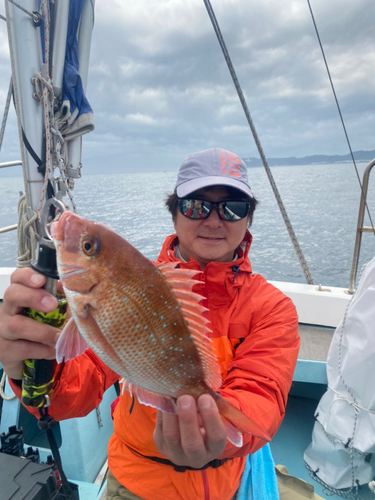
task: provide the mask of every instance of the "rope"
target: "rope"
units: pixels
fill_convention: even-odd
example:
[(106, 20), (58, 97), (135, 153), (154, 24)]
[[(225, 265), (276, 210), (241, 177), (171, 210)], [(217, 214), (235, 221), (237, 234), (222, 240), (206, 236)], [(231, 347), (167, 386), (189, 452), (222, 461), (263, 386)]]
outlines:
[(342, 400), (347, 402), (348, 404), (352, 406), (357, 416), (359, 414), (361, 410), (365, 411), (371, 414), (375, 415), (375, 411), (365, 408), (361, 406), (352, 399), (350, 399), (334, 389), (329, 385), (328, 384), (329, 389), (330, 389), (337, 395), (337, 399), (332, 402), (332, 404), (333, 404), (338, 401)]
[(355, 170), (358, 182), (361, 190), (361, 194), (363, 198), (374, 236), (375, 236), (375, 230), (370, 213), (370, 211), (366, 199), (356, 163), (354, 157), (349, 139), (343, 118), (338, 100), (333, 83), (324, 51), (318, 30), (313, 13), (310, 3), (310, 0), (307, 0), (308, 5), (314, 26), (320, 47), (329, 79), (332, 90), (338, 111), (344, 132), (349, 149), (352, 160)]
[(19, 193), (21, 194), (18, 205), (18, 222), (17, 226), (18, 244), (18, 250), (17, 267), (30, 267), (31, 261), (35, 259), (36, 243), (39, 236), (35, 231), (33, 226), (37, 218), (36, 212), (32, 212), (30, 219), (28, 216), (26, 195)]
[(262, 162), (267, 174), (271, 187), (273, 191), (282, 216), (295, 251), (308, 284), (314, 284), (313, 279), (296, 236), (293, 229), (275, 182), (266, 158), (250, 114), (245, 98), (243, 94), (228, 52), (212, 7), (209, 0), (203, 0), (216, 34), (233, 81), (249, 125)]
[(103, 423), (100, 410), (99, 406), (97, 407), (96, 408), (96, 412), (98, 424), (99, 428), (103, 427)]
[(318, 475), (319, 469), (315, 471), (305, 462), (305, 466), (311, 478), (323, 486), (323, 493), (328, 496), (332, 496), (335, 494), (340, 497), (345, 498), (349, 500), (360, 500), (358, 496), (358, 484), (355, 488), (355, 493), (353, 493), (353, 487), (349, 488), (341, 489), (333, 488), (328, 485), (321, 479), (320, 479)]
[(2, 144), (5, 132), (6, 123), (9, 111), (10, 103), (11, 102), (12, 90), (13, 86), (12, 85), (12, 79), (10, 79), (10, 82), (4, 111), (1, 128), (0, 133), (0, 152), (1, 150)]
[(7, 375), (5, 374), (7, 373), (3, 372), (2, 377), (0, 383), (0, 395), (4, 400), (8, 401), (12, 400), (16, 398), (16, 395), (14, 394), (11, 396), (7, 396), (4, 391), (5, 384)]
[(53, 171), (56, 165), (59, 168), (60, 174), (75, 213), (77, 213), (75, 202), (64, 172), (65, 168), (66, 160), (65, 142), (60, 131), (58, 129), (58, 125), (54, 115), (54, 105), (55, 101), (54, 92), (52, 81), (48, 73), (50, 55), (49, 50), (50, 26), (49, 1), (43, 0), (41, 4), (40, 10), (43, 16), (45, 32), (45, 47), (43, 71), (44, 75), (40, 71), (33, 81), (35, 86), (36, 95), (40, 100), (43, 106), (44, 112), (44, 120), (46, 143), (46, 167), (41, 195), (38, 206), (38, 220), (40, 221), (49, 181), (53, 176)]

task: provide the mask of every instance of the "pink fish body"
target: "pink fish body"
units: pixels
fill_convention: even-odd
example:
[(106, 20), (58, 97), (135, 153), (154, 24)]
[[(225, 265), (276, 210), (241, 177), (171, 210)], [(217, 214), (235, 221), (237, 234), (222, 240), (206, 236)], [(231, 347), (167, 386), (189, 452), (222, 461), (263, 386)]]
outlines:
[(222, 385), (220, 368), (208, 337), (208, 322), (203, 315), (205, 308), (198, 303), (204, 298), (191, 290), (197, 282), (192, 279), (196, 271), (176, 269), (174, 262), (156, 266), (119, 235), (101, 224), (84, 219), (70, 212), (66, 212), (52, 226), (52, 236), (56, 246), (59, 275), (73, 316), (64, 329), (57, 344), (57, 362), (67, 360), (82, 354), (89, 345), (104, 363), (124, 378), (124, 387), (136, 395), (140, 402), (170, 413), (176, 413), (175, 399), (182, 394), (190, 394), (196, 398), (205, 393), (210, 393), (215, 400), (227, 429), (228, 439), (237, 446), (242, 446), (242, 431), (253, 434), (269, 442), (269, 435), (239, 410), (215, 392)]

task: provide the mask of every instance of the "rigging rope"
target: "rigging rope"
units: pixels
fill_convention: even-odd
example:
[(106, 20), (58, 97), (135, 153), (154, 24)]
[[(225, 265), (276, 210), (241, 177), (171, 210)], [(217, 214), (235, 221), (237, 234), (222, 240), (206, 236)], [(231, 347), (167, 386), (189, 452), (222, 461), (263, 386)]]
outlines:
[(75, 202), (64, 173), (66, 161), (66, 157), (65, 142), (60, 131), (58, 129), (58, 124), (55, 119), (54, 110), (55, 99), (52, 81), (49, 74), (50, 61), (50, 47), (49, 43), (50, 35), (50, 21), (49, 2), (43, 0), (41, 4), (40, 11), (43, 16), (45, 33), (45, 47), (43, 68), (33, 80), (36, 91), (36, 95), (40, 100), (43, 106), (46, 144), (46, 166), (42, 191), (38, 207), (38, 220), (40, 220), (43, 207), (49, 182), (53, 179), (53, 172), (55, 167), (58, 167), (68, 195), (75, 213), (77, 212)]
[(308, 5), (314, 26), (324, 61), (327, 72), (332, 90), (338, 111), (344, 132), (349, 149), (352, 160), (361, 191), (361, 195), (363, 198), (374, 236), (375, 236), (375, 230), (370, 213), (370, 211), (366, 199), (356, 163), (354, 157), (349, 139), (345, 125), (336, 93), (333, 83), (328, 65), (323, 47), (315, 20), (310, 2), (310, 0), (307, 0)]
[(34, 224), (37, 219), (37, 214), (28, 207), (26, 195), (20, 193), (20, 198), (18, 204), (18, 219), (17, 230), (18, 248), (17, 267), (30, 267), (31, 263), (35, 258), (36, 247), (37, 239), (41, 237), (36, 233)]
[(10, 104), (11, 100), (13, 86), (12, 85), (12, 79), (11, 77), (7, 96), (1, 127), (0, 134), (0, 152), (1, 150), (2, 144), (5, 132), (6, 123), (9, 111)]
[(226, 46), (219, 27), (217, 20), (210, 2), (210, 0), (203, 0), (210, 18), (220, 45), (229, 70), (231, 75), (246, 117), (261, 159), (269, 180), (286, 227), (296, 253), (307, 282), (309, 284), (314, 284), (314, 282), (301, 248), (293, 229), (280, 195), (261, 145), (244, 96), (239, 83)]
[(16, 398), (16, 395), (14, 394), (10, 396), (7, 396), (4, 391), (5, 384), (7, 376), (5, 372), (3, 370), (3, 372), (0, 383), (0, 397), (5, 400), (8, 401), (12, 400)]

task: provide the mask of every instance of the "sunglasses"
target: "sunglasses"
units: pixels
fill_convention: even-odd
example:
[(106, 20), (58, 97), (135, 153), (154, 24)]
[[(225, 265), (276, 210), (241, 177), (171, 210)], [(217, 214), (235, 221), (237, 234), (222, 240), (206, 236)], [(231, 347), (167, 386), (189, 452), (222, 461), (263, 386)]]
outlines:
[(214, 208), (216, 209), (220, 219), (227, 221), (237, 221), (246, 218), (249, 212), (249, 203), (245, 201), (237, 201), (227, 200), (215, 203), (200, 199), (182, 198), (178, 200), (178, 208), (181, 214), (190, 219), (196, 220), (208, 218)]

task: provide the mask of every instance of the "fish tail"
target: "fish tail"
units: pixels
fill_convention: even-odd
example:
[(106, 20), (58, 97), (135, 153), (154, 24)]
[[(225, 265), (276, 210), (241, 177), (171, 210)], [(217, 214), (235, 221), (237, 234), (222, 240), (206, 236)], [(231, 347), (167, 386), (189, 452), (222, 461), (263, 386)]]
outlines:
[(212, 395), (216, 403), (227, 430), (228, 439), (237, 446), (242, 446), (242, 432), (255, 436), (267, 442), (272, 440), (271, 436), (255, 422), (223, 397), (216, 393), (213, 393)]

